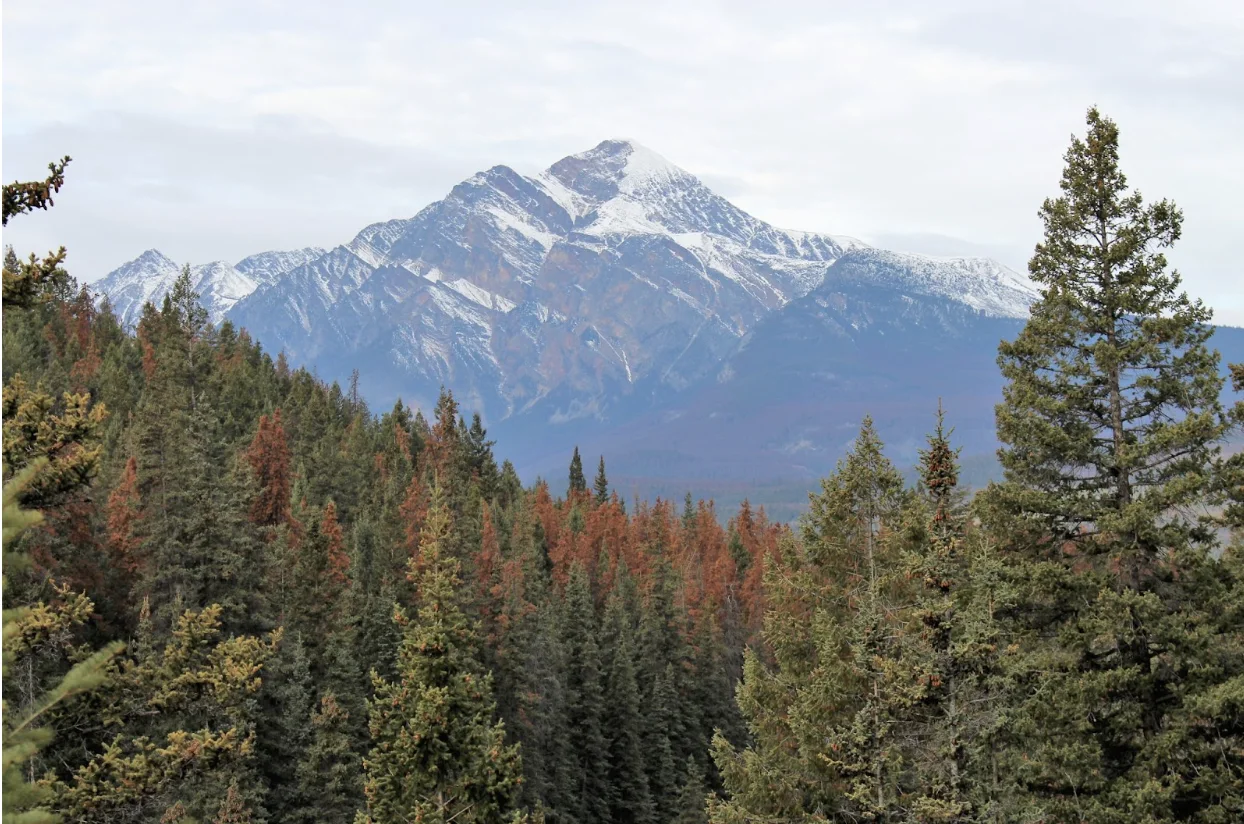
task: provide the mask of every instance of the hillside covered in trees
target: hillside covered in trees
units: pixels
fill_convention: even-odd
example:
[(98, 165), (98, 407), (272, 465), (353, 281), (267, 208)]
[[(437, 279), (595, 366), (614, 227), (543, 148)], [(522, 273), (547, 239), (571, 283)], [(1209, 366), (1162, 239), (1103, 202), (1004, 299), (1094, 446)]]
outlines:
[[(1244, 457), (1224, 458), (1220, 445), (1244, 420), (1244, 402), (1225, 409), (1208, 308), (1185, 297), (1160, 252), (1179, 238), (1182, 215), (1170, 202), (1145, 203), (1120, 174), (1115, 124), (1090, 110), (1086, 135), (1071, 142), (1059, 196), (1042, 205), (1045, 233), (1030, 268), (1043, 293), (1022, 333), (999, 347), (1006, 392), (996, 416), (1005, 478), (968, 498), (960, 483), (952, 410), (932, 410), (917, 484), (904, 483), (867, 418), (853, 447), (792, 528), (747, 505), (725, 513), (706, 500), (624, 501), (610, 485), (606, 460), (568, 448), (569, 477), (524, 486), (479, 421), (445, 392), (429, 415), (401, 404), (372, 411), (351, 386), (329, 385), (265, 352), (231, 323), (211, 326), (186, 272), (160, 306), (146, 305), (133, 336), (63, 270), (64, 249), (43, 259), (6, 254), (4, 269), (4, 813), (6, 822), (555, 822), (559, 824), (742, 824), (746, 822), (1228, 822), (1244, 820)], [(63, 161), (46, 181), (4, 187), (4, 222), (48, 206), (65, 181)]]

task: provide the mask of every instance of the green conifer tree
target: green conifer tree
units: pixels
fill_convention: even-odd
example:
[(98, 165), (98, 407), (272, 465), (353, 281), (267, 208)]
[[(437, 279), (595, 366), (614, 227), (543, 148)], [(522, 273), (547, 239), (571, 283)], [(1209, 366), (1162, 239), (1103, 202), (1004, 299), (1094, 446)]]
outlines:
[[(51, 397), (41, 391), (29, 391), (20, 374), (14, 374), (3, 390), (3, 579), (3, 667), (6, 678), (16, 658), (16, 647), (28, 632), (38, 610), (11, 604), (10, 576), (31, 568), (31, 559), (23, 549), (24, 532), (42, 522), (43, 514), (29, 507), (47, 506), (83, 489), (95, 473), (101, 453), (95, 439), (105, 411), (101, 403), (89, 410), (89, 394), (63, 395), (63, 410), (55, 410)], [(94, 652), (85, 651), (71, 668), (38, 694), (27, 688), (25, 707), (12, 707), (7, 683), (0, 730), (3, 740), (3, 816), (5, 824), (52, 824), (62, 819), (51, 810), (58, 806), (55, 793), (34, 784), (33, 765), (55, 735), (47, 720), (72, 697), (94, 690), (105, 682), (111, 660), (125, 648), (119, 641)], [(11, 248), (5, 251), (3, 270), (3, 306), (6, 330), (16, 321), (62, 292), (69, 279), (62, 266), (66, 253), (64, 246), (40, 261), (32, 254), (28, 262), (19, 261)], [(13, 217), (53, 206), (53, 196), (65, 184), (64, 170), (71, 158), (67, 157), (49, 165), (50, 177), (39, 181), (3, 185), (3, 226)], [(8, 375), (13, 362), (6, 347), (5, 371)]]
[(1041, 287), (1041, 297), (1017, 340), (1001, 344), (999, 362), (1007, 384), (996, 415), (1006, 481), (991, 490), (997, 506), (1037, 526), (1040, 539), (1076, 542), (1079, 551), (1093, 555), (1114, 554), (1134, 587), (1149, 576), (1159, 549), (1206, 540), (1197, 520), (1165, 515), (1204, 500), (1208, 481), (1201, 469), (1211, 464), (1227, 426), (1218, 396), (1222, 388), (1217, 354), (1208, 348), (1210, 310), (1181, 291), (1179, 274), (1167, 271), (1163, 250), (1179, 239), (1183, 214), (1167, 200), (1146, 206), (1138, 192), (1130, 192), (1119, 166), (1118, 128), (1092, 108), (1085, 139), (1074, 138), (1067, 153), (1060, 197), (1047, 200), (1041, 210), (1046, 232), (1029, 265), (1031, 276)]
[(572, 762), (566, 714), (566, 659), (559, 605), (554, 599), (543, 548), (527, 522), (533, 515), (528, 508), (516, 514), (515, 532), (524, 537), (512, 549), (513, 557), (506, 565), (501, 581), (503, 592), (499, 624), (504, 627), (497, 646), (499, 710), (514, 741), (521, 746), (523, 770), (522, 801), (530, 809), (542, 808), (549, 822), (562, 822), (562, 811), (571, 807), (575, 792), (571, 780), (577, 767)]
[[(138, 596), (150, 598), (157, 628), (167, 632), (181, 611), (220, 604), (226, 632), (260, 632), (273, 626), (262, 583), (265, 565), (264, 546), (247, 514), (249, 497), (245, 471), (239, 466), (230, 467), (213, 412), (207, 399), (200, 397), (194, 410), (184, 418), (186, 428), (166, 453), (142, 453), (138, 461), (139, 485), (152, 493), (143, 497), (149, 505), (136, 530), (142, 544), (141, 553), (150, 560), (141, 571)], [(136, 425), (143, 428), (146, 418), (141, 415)]]
[(586, 492), (587, 488), (586, 479), (583, 470), (581, 457), (577, 446), (575, 445), (569, 469), (569, 482), (567, 494), (567, 499), (573, 500), (575, 496)]
[[(48, 296), (56, 287), (67, 279), (68, 275), (61, 267), (67, 251), (63, 247), (41, 260), (32, 254), (28, 262), (19, 262), (11, 250), (5, 256), (3, 271), (3, 307), (28, 308)], [(50, 177), (40, 181), (10, 183), (3, 186), (3, 226), (12, 218), (39, 209), (48, 210), (53, 204), (52, 194), (59, 192), (65, 182), (64, 169), (72, 159), (67, 156), (49, 165)]]
[(593, 486), (595, 495), (595, 501), (597, 505), (602, 505), (608, 502), (609, 496), (609, 491), (608, 480), (606, 474), (604, 457), (601, 455), (599, 460), (598, 467)]
[(495, 707), (491, 692), (491, 676), (478, 670), (475, 632), (459, 605), (460, 582), (457, 561), (443, 554), (442, 545), (451, 528), (444, 497), (437, 485), (420, 543), (420, 563), (412, 567), (420, 607), (413, 621), (399, 607), (394, 618), (405, 629), (398, 656), (398, 679), (392, 683), (374, 674), (375, 698), (369, 702), (372, 748), (364, 763), (367, 812), (358, 819), (369, 824), (396, 824), (413, 821), (464, 824), (522, 818), (513, 805), (522, 772), (518, 748), (505, 743), (504, 725), (493, 721)]
[(681, 789), (683, 785), (682, 765), (677, 757), (677, 747), (682, 737), (682, 705), (676, 687), (677, 676), (673, 664), (667, 664), (665, 669), (656, 676), (646, 705), (645, 726), (643, 741), (648, 770), (647, 779), (656, 821), (669, 821), (678, 814)]
[[(844, 813), (890, 821), (899, 807), (899, 773), (903, 755), (894, 730), (915, 686), (894, 671), (900, 606), (906, 599), (896, 591), (902, 586), (898, 538), (907, 500), (901, 475), (885, 457), (871, 419), (866, 417), (853, 448), (836, 473), (822, 484), (822, 495), (813, 496), (803, 525), (804, 541), (809, 557), (827, 577), (819, 619), (828, 623), (820, 642), (819, 662), (830, 689), (846, 688), (857, 693), (858, 699), (844, 705), (841, 717), (826, 716), (827, 728), (821, 734), (828, 750), (820, 755), (841, 781), (840, 807)], [(837, 662), (832, 654), (835, 639), (841, 645)]]
[(706, 807), (709, 795), (703, 775), (703, 766), (692, 757), (688, 757), (684, 770), (686, 778), (679, 796), (676, 816), (673, 820), (674, 824), (707, 824)]
[(802, 524), (802, 547), (790, 540), (782, 546), (783, 566), (767, 566), (764, 635), (775, 665), (768, 668), (754, 650), (747, 650), (738, 701), (752, 738), (748, 747), (738, 751), (719, 733), (714, 740), (714, 754), (729, 800), (709, 802), (710, 818), (717, 824), (761, 819), (814, 816), (845, 820), (897, 821), (901, 812), (901, 746), (895, 734), (897, 723), (912, 700), (910, 674), (897, 665), (904, 578), (898, 558), (907, 498), (900, 475), (886, 458), (870, 419), (866, 418), (851, 452), (811, 499)]
[(566, 695), (566, 724), (570, 734), (571, 763), (575, 765), (573, 806), (564, 811), (581, 824), (604, 824), (609, 821), (612, 790), (609, 780), (610, 766), (604, 728), (605, 712), (600, 654), (597, 638), (597, 623), (588, 575), (577, 562), (572, 569), (565, 595), (564, 645), (567, 662)]
[(1171, 732), (1199, 698), (1213, 694), (1238, 669), (1217, 657), (1215, 635), (1225, 629), (1203, 610), (1221, 587), (1208, 521), (1197, 513), (1212, 502), (1212, 472), (1227, 422), (1221, 407), (1217, 352), (1208, 349), (1210, 310), (1182, 292), (1161, 251), (1179, 239), (1183, 215), (1167, 200), (1147, 205), (1129, 186), (1119, 166), (1119, 133), (1114, 123), (1091, 109), (1085, 138), (1072, 138), (1058, 196), (1040, 209), (1046, 232), (1028, 267), (1042, 294), (1018, 339), (1001, 344), (999, 362), (1007, 382), (997, 416), (1004, 480), (990, 488), (986, 508), (995, 532), (1006, 536), (1019, 601), (1009, 615), (1019, 652), (1010, 670), (1015, 685), (1003, 772), (1016, 780), (1024, 807), (1058, 821), (1211, 820), (1225, 800), (1186, 776), (1229, 771), (1221, 757), (1197, 750), (1208, 762), (1192, 763), (1172, 743)]
[(483, 426), (480, 414), (477, 412), (472, 415), (472, 420), (465, 439), (465, 443), (472, 475), (478, 482), (481, 496), (486, 501), (491, 501), (497, 496), (500, 479), (500, 471), (492, 451), (495, 441), (487, 438), (487, 432)]
[(901, 664), (910, 668), (910, 676), (917, 689), (911, 709), (905, 714), (903, 736), (909, 740), (906, 756), (914, 789), (905, 804), (920, 821), (962, 821), (974, 818), (973, 786), (977, 765), (970, 760), (976, 749), (971, 739), (978, 728), (973, 722), (980, 713), (972, 708), (988, 698), (978, 688), (975, 645), (971, 643), (972, 627), (965, 633), (964, 620), (972, 613), (965, 608), (965, 580), (969, 571), (965, 542), (966, 514), (963, 494), (959, 486), (958, 450), (951, 447), (940, 405), (934, 430), (920, 454), (920, 486), (923, 500), (916, 514), (923, 519), (908, 562), (911, 576), (920, 583), (914, 608), (900, 640), (903, 645)]
[[(604, 682), (604, 700), (608, 721), (605, 728), (608, 752), (610, 795), (610, 820), (622, 824), (649, 824), (654, 818), (646, 771), (642, 737), (644, 709), (641, 705), (636, 672), (636, 654), (632, 616), (628, 612), (621, 586), (617, 585), (609, 595), (604, 622), (605, 651), (608, 661)], [(629, 578), (623, 565), (618, 578)]]
[(362, 803), (361, 761), (353, 750), (349, 715), (331, 691), (325, 693), (311, 717), (312, 741), (296, 770), (299, 793), (305, 805), (302, 819), (319, 824), (350, 824)]
[(257, 817), (262, 817), (262, 790), (253, 769), (255, 702), (264, 666), (280, 643), (280, 630), (263, 639), (248, 635), (221, 639), (220, 608), (214, 605), (203, 610), (184, 612), (163, 644), (152, 632), (150, 611), (144, 608), (131, 652), (113, 662), (107, 683), (87, 699), (90, 703), (78, 717), (79, 746), (72, 751), (73, 760), (60, 768), (50, 781), (57, 810), (75, 822), (90, 824), (130, 820), (149, 820), (178, 803), (202, 821), (214, 814), (235, 781), (244, 801)]
[[(1224, 519), (1227, 526), (1236, 531), (1238, 538), (1244, 539), (1244, 451), (1230, 457), (1222, 463), (1219, 469), (1227, 503), (1224, 513)], [(1230, 365), (1232, 388), (1237, 393), (1244, 393), (1244, 363)], [(1236, 432), (1244, 431), (1244, 399), (1239, 399), (1232, 407), (1231, 414)]]
[(300, 759), (304, 758), (310, 739), (307, 722), (311, 715), (314, 693), (309, 662), (300, 634), (287, 631), (275, 653), (266, 666), (264, 682), (259, 693), (259, 711), (256, 722), (256, 742), (257, 766), (268, 789), (264, 805), (275, 820), (296, 822), (306, 805), (296, 778), (296, 769)]
[(522, 495), (522, 484), (511, 461), (507, 459), (502, 462), (497, 501), (499, 506), (507, 509), (516, 506)]

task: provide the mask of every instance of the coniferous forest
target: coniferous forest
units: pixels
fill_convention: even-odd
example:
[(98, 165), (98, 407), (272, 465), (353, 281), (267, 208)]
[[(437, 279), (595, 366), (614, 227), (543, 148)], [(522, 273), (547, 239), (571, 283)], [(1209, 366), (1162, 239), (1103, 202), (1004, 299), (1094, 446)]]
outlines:
[[(996, 416), (1004, 478), (976, 491), (959, 484), (952, 409), (931, 408), (918, 485), (906, 485), (867, 418), (852, 448), (789, 527), (746, 505), (727, 513), (702, 500), (623, 501), (610, 486), (606, 460), (568, 446), (569, 476), (524, 485), (473, 414), (444, 392), (434, 410), (370, 409), (352, 383), (329, 385), (258, 346), (242, 328), (209, 325), (186, 273), (162, 306), (148, 305), (132, 333), (64, 271), (65, 253), (5, 259), (3, 332), (4, 586), (4, 821), (9, 822), (548, 822), (554, 824), (728, 824), (794, 822), (1236, 822), (1244, 820), (1244, 459), (1222, 448), (1244, 422), (1244, 402), (1224, 403), (1209, 308), (1187, 297), (1161, 252), (1180, 238), (1182, 212), (1131, 191), (1120, 169), (1117, 126), (1094, 110), (1067, 152), (1059, 193), (1039, 208), (1045, 227), (1029, 269), (1043, 293), (1021, 335), (998, 348), (1006, 388)], [(71, 171), (66, 157), (45, 180), (4, 186), (4, 223), (49, 207)]]

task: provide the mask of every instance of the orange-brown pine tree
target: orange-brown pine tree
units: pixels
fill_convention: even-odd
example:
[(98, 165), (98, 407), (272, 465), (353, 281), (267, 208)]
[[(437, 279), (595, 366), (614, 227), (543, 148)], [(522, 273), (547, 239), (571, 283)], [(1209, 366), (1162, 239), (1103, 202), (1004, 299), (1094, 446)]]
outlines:
[(331, 585), (336, 590), (331, 596), (334, 601), (338, 599), (349, 583), (348, 575), (350, 560), (345, 550), (343, 532), (337, 518), (336, 504), (330, 500), (324, 507), (321, 523), (321, 533), (326, 541), (327, 563), (327, 574)]
[(250, 515), (253, 522), (261, 526), (273, 526), (288, 522), (290, 518), (290, 498), (291, 488), (290, 451), (281, 419), (281, 411), (278, 407), (271, 416), (262, 415), (256, 433), (246, 453), (246, 459), (252, 468), (261, 490), (252, 503)]
[(111, 567), (132, 576), (140, 567), (139, 549), (142, 541), (136, 533), (136, 527), (141, 517), (141, 503), (138, 487), (136, 458), (130, 457), (127, 461), (120, 480), (108, 498), (106, 510), (108, 542)]

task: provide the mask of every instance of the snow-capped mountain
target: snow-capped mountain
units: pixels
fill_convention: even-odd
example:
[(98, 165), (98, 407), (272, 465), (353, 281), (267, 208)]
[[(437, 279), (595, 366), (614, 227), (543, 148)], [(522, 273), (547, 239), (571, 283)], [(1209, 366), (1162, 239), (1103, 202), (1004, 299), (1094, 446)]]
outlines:
[(259, 286), (265, 286), (274, 283), (287, 273), (300, 266), (322, 257), (326, 253), (325, 249), (318, 247), (308, 247), (289, 251), (275, 251), (265, 252), (250, 256), (238, 262), (233, 268), (249, 277)]
[(132, 327), (138, 322), (144, 304), (150, 302), (157, 305), (171, 289), (182, 268), (157, 250), (151, 249), (115, 270), (93, 285), (96, 294), (109, 300), (114, 311), (123, 324)]
[[(262, 285), (270, 285), (295, 268), (323, 255), (325, 250), (315, 247), (285, 252), (267, 252), (247, 257), (236, 265), (218, 261), (191, 267), (191, 281), (213, 323), (219, 322), (231, 308)], [(94, 285), (98, 294), (108, 297), (119, 319), (129, 327), (138, 322), (144, 304), (150, 302), (158, 306), (173, 285), (183, 268), (159, 251), (152, 249), (107, 275)]]
[[(464, 181), (412, 217), (367, 226), (352, 241), (332, 249), (256, 255), (235, 265), (214, 264), (194, 270), (213, 318), (228, 317), (274, 351), (284, 350), (291, 362), (314, 365), (322, 376), (343, 378), (357, 366), (365, 391), (384, 403), (399, 395), (415, 403), (430, 403), (442, 383), (452, 388), (466, 406), (483, 410), (489, 421), (599, 425), (636, 416), (674, 396), (713, 384), (757, 326), (829, 282), (873, 287), (876, 295), (946, 299), (963, 309), (965, 317), (1024, 317), (1035, 292), (1022, 276), (984, 259), (938, 259), (880, 251), (850, 237), (781, 230), (735, 207), (691, 174), (632, 141), (608, 140), (530, 177), (498, 165)], [(151, 251), (99, 283), (125, 319), (136, 318), (143, 299), (160, 299), (177, 267)]]

